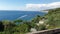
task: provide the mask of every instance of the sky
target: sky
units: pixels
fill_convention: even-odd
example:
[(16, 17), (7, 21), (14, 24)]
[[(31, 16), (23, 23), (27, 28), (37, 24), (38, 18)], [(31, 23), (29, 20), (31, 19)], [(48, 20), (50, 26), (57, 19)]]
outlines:
[(29, 11), (38, 11), (46, 9), (55, 8), (56, 8), (60, 7), (60, 0), (0, 0), (0, 10), (16, 10)]

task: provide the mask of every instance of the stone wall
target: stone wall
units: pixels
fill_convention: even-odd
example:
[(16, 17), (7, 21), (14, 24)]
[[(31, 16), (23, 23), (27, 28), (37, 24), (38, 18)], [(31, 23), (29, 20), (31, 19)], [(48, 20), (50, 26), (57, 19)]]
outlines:
[(54, 29), (46, 30), (34, 32), (28, 33), (29, 34), (56, 34), (60, 33), (60, 28), (58, 29)]

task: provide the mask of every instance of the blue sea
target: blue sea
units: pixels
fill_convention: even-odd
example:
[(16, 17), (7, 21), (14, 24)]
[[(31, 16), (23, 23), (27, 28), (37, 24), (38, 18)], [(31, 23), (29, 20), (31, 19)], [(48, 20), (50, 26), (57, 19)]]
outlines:
[(19, 19), (26, 20), (30, 20), (35, 17), (36, 17), (36, 15), (44, 16), (46, 13), (37, 11), (17, 11), (5, 10), (0, 10), (0, 20), (14, 20)]

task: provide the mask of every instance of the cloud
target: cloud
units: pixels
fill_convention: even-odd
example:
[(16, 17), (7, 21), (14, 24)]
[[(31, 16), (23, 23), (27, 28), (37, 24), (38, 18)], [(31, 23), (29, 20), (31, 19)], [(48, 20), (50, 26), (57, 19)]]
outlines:
[(56, 8), (60, 7), (60, 2), (55, 2), (53, 3), (47, 4), (47, 7), (52, 8)]
[[(13, 6), (8, 5), (0, 4), (0, 10), (16, 10), (29, 11), (39, 11), (43, 10), (48, 9), (56, 8), (60, 7), (60, 2), (51, 2), (53, 3), (43, 4), (28, 4), (30, 3), (23, 5), (25, 6), (19, 6), (11, 5)], [(46, 12), (48, 12), (48, 11), (44, 11)], [(43, 12), (45, 12), (43, 11), (41, 11)]]
[(48, 9), (56, 8), (60, 7), (60, 2), (52, 2), (54, 3), (42, 4), (26, 4), (26, 9), (30, 11), (30, 10), (33, 11), (31, 10), (35, 11), (38, 11)]
[(47, 5), (45, 4), (26, 4), (26, 8), (29, 10), (35, 10), (36, 11), (45, 6)]

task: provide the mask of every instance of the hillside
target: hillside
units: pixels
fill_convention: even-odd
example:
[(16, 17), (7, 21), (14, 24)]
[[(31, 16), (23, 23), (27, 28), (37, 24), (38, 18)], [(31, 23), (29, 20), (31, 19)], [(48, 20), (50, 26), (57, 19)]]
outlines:
[(49, 11), (48, 14), (45, 15), (45, 19), (46, 17), (48, 21), (47, 20), (47, 25), (48, 23), (51, 27), (52, 28), (60, 28), (60, 8), (55, 8), (57, 9), (51, 9), (47, 11)]
[[(57, 9), (52, 9), (48, 10), (49, 12), (44, 16), (36, 15), (36, 17), (34, 19), (33, 17), (31, 21), (21, 20), (22, 19), (15, 20), (9, 21), (11, 20), (4, 20), (0, 21), (1, 26), (0, 29), (1, 27), (0, 33), (5, 34), (9, 34), (7, 33), (12, 34), (24, 34), (28, 32), (32, 32), (32, 28), (36, 29), (36, 31), (48, 30), (49, 29), (60, 28), (60, 8), (55, 8)], [(43, 24), (39, 24), (39, 20), (40, 21), (43, 20), (45, 22)], [(33, 14), (32, 12), (31, 16)], [(25, 13), (25, 12), (24, 11), (24, 13)], [(28, 11), (28, 13), (29, 13), (29, 12)], [(34, 12), (34, 14), (35, 14), (35, 13)], [(38, 13), (37, 12), (37, 14), (38, 14)], [(10, 16), (10, 15), (9, 14), (9, 16)], [(28, 15), (28, 17), (29, 17), (29, 16)], [(38, 24), (40, 25), (37, 25)]]

